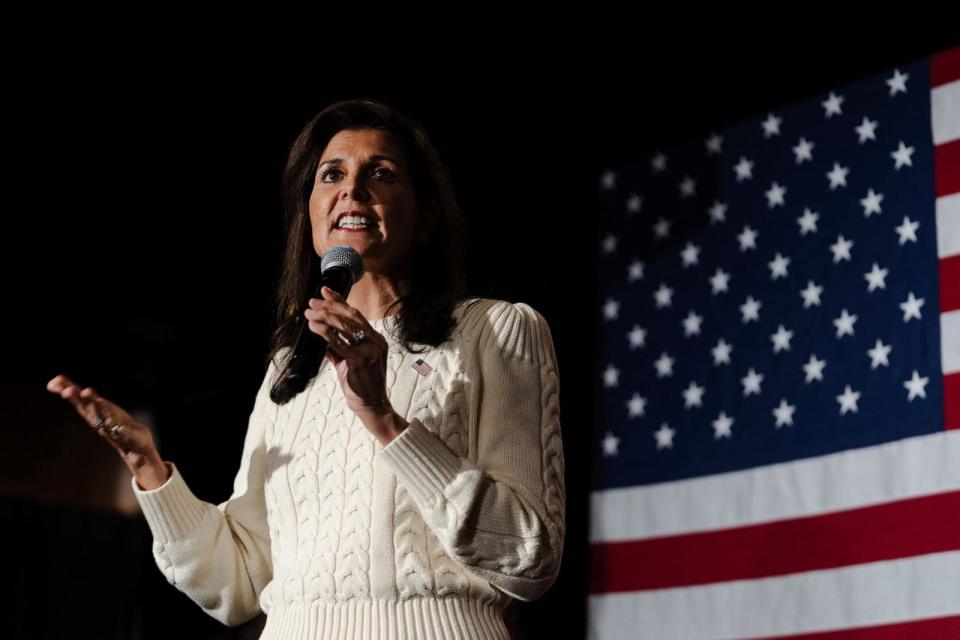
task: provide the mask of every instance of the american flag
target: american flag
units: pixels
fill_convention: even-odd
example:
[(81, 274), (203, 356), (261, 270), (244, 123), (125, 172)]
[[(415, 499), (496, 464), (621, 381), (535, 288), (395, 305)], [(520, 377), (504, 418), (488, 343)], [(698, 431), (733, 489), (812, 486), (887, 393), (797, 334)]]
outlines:
[(419, 373), (422, 375), (426, 375), (433, 368), (422, 359), (418, 359), (410, 365)]
[(598, 639), (863, 638), (960, 638), (960, 48), (954, 48), (744, 120), (599, 174), (600, 238), (597, 387), (591, 491), (589, 637)]

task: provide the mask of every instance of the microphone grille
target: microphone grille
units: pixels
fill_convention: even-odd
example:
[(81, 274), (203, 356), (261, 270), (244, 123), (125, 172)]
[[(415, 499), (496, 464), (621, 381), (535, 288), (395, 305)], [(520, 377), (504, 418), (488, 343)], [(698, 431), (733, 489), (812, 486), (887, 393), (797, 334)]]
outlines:
[(321, 259), (321, 273), (325, 273), (329, 268), (347, 268), (352, 275), (353, 283), (355, 283), (362, 277), (363, 271), (362, 259), (358, 252), (351, 247), (347, 246), (338, 246), (332, 248), (325, 252)]

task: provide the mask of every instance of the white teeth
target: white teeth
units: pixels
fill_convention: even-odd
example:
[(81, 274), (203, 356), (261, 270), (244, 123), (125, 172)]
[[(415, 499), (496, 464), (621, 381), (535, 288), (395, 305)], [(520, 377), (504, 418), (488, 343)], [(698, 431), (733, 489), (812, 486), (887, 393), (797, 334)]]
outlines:
[(336, 226), (338, 228), (359, 228), (373, 226), (373, 222), (364, 216), (343, 216)]

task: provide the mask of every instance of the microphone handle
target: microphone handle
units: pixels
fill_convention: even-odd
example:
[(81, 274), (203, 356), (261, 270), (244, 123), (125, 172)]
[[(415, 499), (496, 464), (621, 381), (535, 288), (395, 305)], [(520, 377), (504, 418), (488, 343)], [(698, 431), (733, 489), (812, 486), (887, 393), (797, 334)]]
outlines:
[[(284, 404), (304, 390), (308, 384), (317, 374), (326, 354), (328, 343), (322, 336), (311, 331), (305, 317), (301, 314), (298, 318), (299, 328), (292, 355), (282, 374), (270, 391), (271, 400), (278, 404)], [(348, 268), (337, 266), (332, 266), (321, 274), (313, 298), (324, 298), (321, 292), (322, 286), (328, 286), (346, 299), (353, 284), (353, 276)], [(304, 299), (301, 310), (306, 309), (309, 301)]]

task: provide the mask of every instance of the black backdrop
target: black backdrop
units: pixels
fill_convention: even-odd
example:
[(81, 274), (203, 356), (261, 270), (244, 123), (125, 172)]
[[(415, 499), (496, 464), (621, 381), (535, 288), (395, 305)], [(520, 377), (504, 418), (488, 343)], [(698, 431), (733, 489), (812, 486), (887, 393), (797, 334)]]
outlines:
[(560, 580), (543, 599), (511, 609), (509, 622), (517, 637), (583, 637), (585, 626), (589, 470), (586, 465), (595, 370), (591, 343), (599, 306), (592, 265), (597, 249), (594, 204), (598, 174), (605, 166), (647, 155), (660, 144), (706, 133), (725, 124), (958, 44), (956, 36), (896, 25), (863, 33), (852, 43), (846, 28), (784, 36), (773, 30), (672, 41), (646, 41), (598, 51), (583, 44), (529, 54), (491, 54), (454, 63), (422, 55), (403, 61), (370, 48), (319, 47), (292, 69), (287, 57), (200, 50), (176, 58), (166, 51), (90, 55), (69, 48), (43, 67), (16, 66), (8, 81), (7, 168), (3, 245), (5, 358), (2, 370), (2, 529), (17, 585), (11, 621), (41, 636), (99, 628), (98, 637), (256, 637), (252, 629), (225, 630), (167, 584), (152, 563), (145, 522), (75, 504), (77, 495), (116, 490), (106, 471), (118, 463), (102, 442), (91, 447), (88, 433), (43, 386), (60, 371), (127, 406), (150, 410), (158, 429), (162, 456), (177, 462), (197, 495), (216, 504), (229, 495), (270, 329), (269, 298), (278, 271), (281, 242), (280, 175), (288, 145), (308, 118), (334, 99), (374, 97), (409, 112), (426, 125), (450, 170), (469, 223), (469, 279), (475, 294), (529, 303), (542, 312), (552, 326), (559, 359), (563, 432), (567, 458), (568, 534)]

